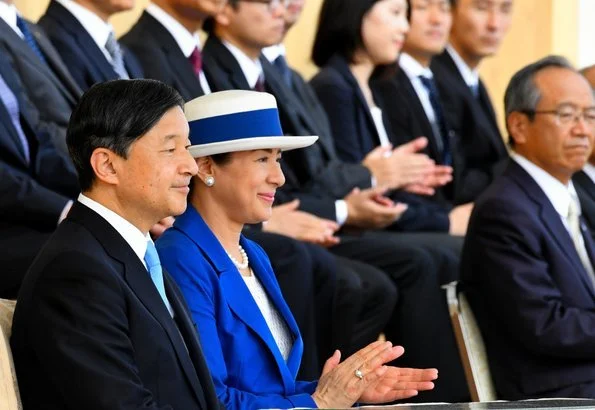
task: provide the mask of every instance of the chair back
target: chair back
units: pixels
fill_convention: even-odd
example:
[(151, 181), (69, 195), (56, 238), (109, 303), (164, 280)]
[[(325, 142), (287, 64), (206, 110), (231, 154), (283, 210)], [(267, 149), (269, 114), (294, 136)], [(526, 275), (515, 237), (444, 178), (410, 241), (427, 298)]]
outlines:
[(474, 315), (462, 290), (457, 293), (457, 282), (451, 282), (445, 286), (450, 317), (464, 370), (472, 401), (481, 402), (497, 400), (495, 389), (491, 375), (484, 343)]
[(13, 358), (9, 342), (11, 333), (12, 322), (16, 301), (12, 300), (0, 299), (0, 410), (22, 410), (22, 405), (19, 392)]

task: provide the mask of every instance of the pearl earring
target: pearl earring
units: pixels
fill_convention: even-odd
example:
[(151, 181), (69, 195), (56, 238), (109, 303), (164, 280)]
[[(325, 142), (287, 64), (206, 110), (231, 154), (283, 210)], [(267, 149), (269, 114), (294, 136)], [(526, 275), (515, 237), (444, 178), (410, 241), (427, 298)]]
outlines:
[(214, 177), (209, 175), (209, 176), (206, 177), (204, 182), (206, 186), (211, 187), (215, 184), (215, 180)]

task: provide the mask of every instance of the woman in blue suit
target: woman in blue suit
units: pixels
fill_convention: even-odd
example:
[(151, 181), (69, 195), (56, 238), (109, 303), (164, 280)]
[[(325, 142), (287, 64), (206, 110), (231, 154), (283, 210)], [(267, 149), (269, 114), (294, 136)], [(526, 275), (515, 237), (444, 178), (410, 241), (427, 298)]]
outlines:
[(299, 330), (282, 296), (267, 256), (259, 246), (241, 235), (244, 225), (266, 221), (270, 215), (276, 189), (285, 182), (279, 163), (281, 150), (310, 146), (318, 137), (284, 137), (280, 127), (275, 98), (267, 93), (234, 90), (215, 93), (196, 99), (186, 104), (186, 114), (190, 124), (191, 152), (197, 159), (199, 174), (194, 177), (187, 210), (161, 238), (157, 244), (162, 263), (178, 283), (188, 302), (198, 329), (219, 399), (229, 409), (287, 408), (294, 407), (349, 407), (356, 401), (381, 402), (409, 397), (421, 390), (434, 388), (431, 381), (437, 377), (437, 370), (401, 369), (383, 364), (402, 355), (403, 349), (388, 342), (375, 342), (340, 363), (340, 352), (336, 352), (326, 363), (320, 380), (316, 382), (295, 381), (303, 349)]

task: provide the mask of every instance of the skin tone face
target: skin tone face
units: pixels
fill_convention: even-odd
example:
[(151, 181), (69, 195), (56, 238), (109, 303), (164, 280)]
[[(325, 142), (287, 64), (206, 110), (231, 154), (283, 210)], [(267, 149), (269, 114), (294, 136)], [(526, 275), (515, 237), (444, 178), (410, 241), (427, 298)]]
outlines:
[[(516, 112), (510, 114), (508, 118), (508, 125), (515, 142), (515, 150), (565, 184), (567, 184), (573, 174), (582, 168), (591, 154), (594, 140), (595, 127), (588, 125), (583, 119), (577, 120), (572, 120), (567, 124), (560, 123), (555, 114), (536, 114), (532, 122), (526, 114)], [(543, 111), (556, 110), (563, 107), (568, 106), (581, 110), (594, 107), (595, 103), (592, 90), (586, 80), (579, 74), (568, 69), (551, 67), (538, 72), (534, 78), (535, 83), (541, 92), (541, 97), (535, 111)]]
[(298, 21), (301, 14), (303, 10), (305, 4), (305, 0), (291, 0), (286, 7), (286, 11), (284, 16), (285, 22), (285, 30), (287, 31)]
[(406, 16), (407, 12), (407, 4), (405, 0), (380, 0), (373, 5), (363, 18), (361, 31), (364, 45), (364, 50), (359, 50), (356, 54), (356, 60), (367, 60), (374, 65), (389, 64), (396, 61), (403, 45), (409, 26)]
[(483, 58), (495, 54), (509, 28), (512, 17), (513, 0), (456, 0), (456, 5), (453, 9), (453, 23), (450, 38), (450, 42), (470, 68), (476, 68)]
[(432, 57), (441, 53), (446, 45), (451, 27), (452, 23), (452, 17), (450, 9), (450, 2), (447, 0), (411, 0), (412, 6), (410, 28), (403, 49), (403, 51), (409, 54), (424, 66), (429, 66)]
[(236, 46), (252, 59), (257, 59), (262, 49), (269, 46), (277, 44), (282, 40), (285, 30), (285, 24), (284, 20), (285, 12), (285, 8), (281, 3), (271, 8), (269, 4), (259, 2), (245, 1), (239, 1), (235, 6), (235, 8), (228, 4), (224, 6), (222, 12), (216, 16), (216, 22), (215, 33), (221, 38)]
[(135, 0), (74, 0), (79, 4), (95, 13), (96, 14), (105, 21), (106, 21), (114, 14), (125, 11), (131, 10), (135, 4)]
[(145, 233), (157, 222), (165, 217), (179, 215), (185, 211), (191, 177), (197, 173), (196, 163), (188, 151), (190, 143), (188, 123), (181, 108), (176, 106), (167, 111), (152, 129), (130, 145), (127, 158), (122, 158), (108, 149), (98, 148), (92, 154), (91, 163), (96, 175), (96, 181), (89, 194), (90, 198), (97, 199), (123, 217)]
[(193, 33), (201, 29), (205, 19), (218, 13), (225, 4), (225, 0), (153, 0), (153, 2), (181, 23), (189, 32)]

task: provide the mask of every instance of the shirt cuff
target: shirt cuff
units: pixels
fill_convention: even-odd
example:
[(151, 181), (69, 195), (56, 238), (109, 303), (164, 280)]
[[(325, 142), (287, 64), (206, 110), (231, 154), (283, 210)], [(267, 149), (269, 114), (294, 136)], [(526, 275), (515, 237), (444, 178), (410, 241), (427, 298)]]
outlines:
[(377, 183), (377, 180), (376, 179), (372, 174), (371, 179), (371, 186), (372, 188), (376, 187)]
[(335, 202), (335, 206), (336, 222), (341, 226), (346, 222), (348, 215), (348, 208), (345, 200), (336, 200)]
[(66, 204), (61, 213), (58, 221), (58, 225), (67, 217), (68, 213), (70, 210), (73, 203), (72, 199), (71, 201), (70, 199)]

